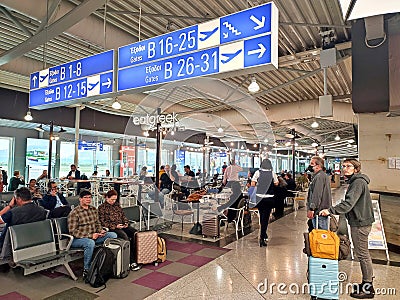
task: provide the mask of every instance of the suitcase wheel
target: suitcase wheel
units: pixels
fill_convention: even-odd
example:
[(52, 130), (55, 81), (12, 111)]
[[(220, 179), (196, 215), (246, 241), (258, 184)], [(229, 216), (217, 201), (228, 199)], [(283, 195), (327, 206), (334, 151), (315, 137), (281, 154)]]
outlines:
[(158, 266), (158, 262), (154, 262), (154, 266)]

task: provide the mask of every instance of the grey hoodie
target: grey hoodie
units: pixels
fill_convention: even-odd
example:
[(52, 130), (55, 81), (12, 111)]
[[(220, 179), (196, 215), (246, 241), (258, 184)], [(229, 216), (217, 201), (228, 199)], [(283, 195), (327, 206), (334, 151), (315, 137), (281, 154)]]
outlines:
[(355, 173), (350, 179), (348, 188), (345, 195), (345, 199), (335, 206), (329, 208), (330, 213), (337, 214), (345, 214), (350, 226), (360, 227), (363, 226), (370, 226), (374, 221), (374, 217), (372, 203), (368, 186), (370, 180), (367, 175), (359, 173)]

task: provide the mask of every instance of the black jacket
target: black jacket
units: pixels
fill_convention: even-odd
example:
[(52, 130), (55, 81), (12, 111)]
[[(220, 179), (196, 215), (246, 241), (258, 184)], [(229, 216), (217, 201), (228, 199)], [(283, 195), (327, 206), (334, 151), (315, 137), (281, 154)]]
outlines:
[[(55, 208), (57, 201), (57, 200), (56, 196), (52, 196), (51, 194), (46, 194), (43, 198), (41, 202), (42, 206), (46, 209), (51, 211), (52, 210)], [(61, 193), (57, 193), (63, 205), (67, 205), (68, 206), (69, 204), (65, 198)]]
[[(79, 170), (75, 170), (75, 179), (81, 179), (81, 175)], [(71, 176), (72, 172), (73, 171), (69, 171), (68, 175), (67, 176), (67, 177)]]

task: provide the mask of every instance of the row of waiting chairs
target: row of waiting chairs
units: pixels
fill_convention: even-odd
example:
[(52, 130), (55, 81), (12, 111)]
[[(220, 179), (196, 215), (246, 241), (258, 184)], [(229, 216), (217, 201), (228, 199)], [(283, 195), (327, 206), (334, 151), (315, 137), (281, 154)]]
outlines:
[[(11, 263), (16, 266), (22, 267), (24, 271), (24, 275), (30, 274), (51, 268), (56, 268), (57, 271), (68, 274), (72, 279), (77, 280), (76, 276), (69, 265), (69, 262), (79, 259), (83, 257), (83, 249), (79, 248), (78, 249), (70, 248), (74, 237), (69, 234), (67, 217), (62, 218), (48, 219), (41, 221), (10, 226), (6, 234), (5, 241), (0, 259), (0, 264), (7, 263)], [(142, 206), (123, 207), (124, 212), (131, 223), (139, 223), (139, 230), (141, 230), (142, 216)]]
[(56, 268), (57, 271), (68, 274), (72, 279), (77, 280), (76, 276), (69, 265), (70, 262), (83, 257), (83, 252), (71, 249), (73, 237), (65, 232), (68, 232), (67, 225), (67, 218), (60, 218), (56, 219), (48, 219), (41, 221), (10, 226), (6, 233), (5, 242), (3, 246), (2, 259), (1, 263), (12, 263), (17, 267), (22, 267), (24, 271), (24, 275), (30, 274), (51, 268)]

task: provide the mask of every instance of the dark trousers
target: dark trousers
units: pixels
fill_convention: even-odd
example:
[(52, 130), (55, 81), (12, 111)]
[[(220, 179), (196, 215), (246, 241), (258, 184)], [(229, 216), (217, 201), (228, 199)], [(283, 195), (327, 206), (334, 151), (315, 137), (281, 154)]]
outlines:
[(62, 206), (55, 208), (49, 212), (48, 218), (50, 219), (53, 218), (67, 217), (71, 211), (71, 208), (68, 206)]
[(260, 239), (262, 240), (266, 238), (267, 236), (267, 232), (268, 224), (271, 212), (274, 206), (274, 202), (273, 197), (269, 198), (264, 198), (259, 201), (256, 207), (258, 208), (260, 217), (260, 226), (261, 224), (260, 233)]
[(120, 229), (117, 229), (111, 230), (117, 234), (117, 237), (125, 240), (130, 241), (130, 263), (135, 263), (136, 261), (136, 249), (135, 232), (137, 232), (138, 231), (134, 228), (130, 226), (128, 226), (128, 227)]

